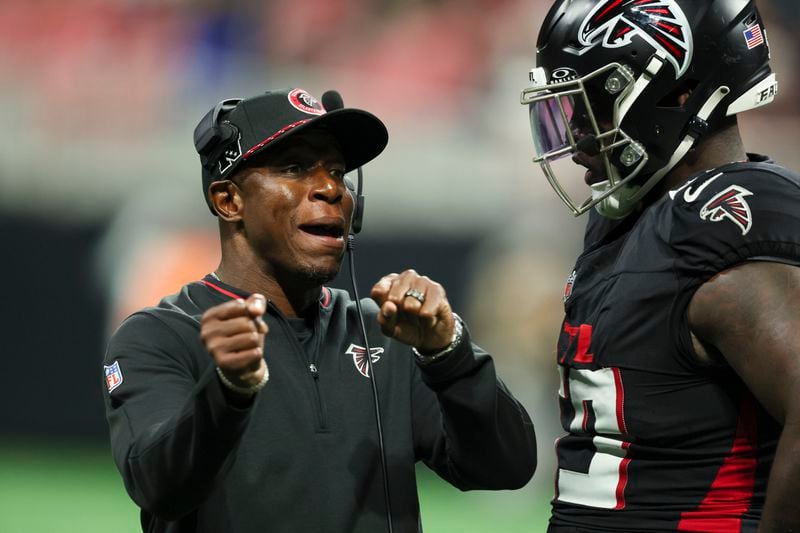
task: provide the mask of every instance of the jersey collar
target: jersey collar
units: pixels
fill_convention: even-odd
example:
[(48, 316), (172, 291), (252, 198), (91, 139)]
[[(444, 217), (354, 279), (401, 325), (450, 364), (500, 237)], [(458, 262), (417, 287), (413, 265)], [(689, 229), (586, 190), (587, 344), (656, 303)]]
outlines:
[[(204, 277), (198, 282), (205, 286), (211, 293), (216, 295), (225, 299), (247, 299), (251, 293), (224, 283), (211, 273)], [(332, 301), (332, 291), (327, 287), (323, 286), (319, 298), (319, 304), (322, 309), (328, 309)]]

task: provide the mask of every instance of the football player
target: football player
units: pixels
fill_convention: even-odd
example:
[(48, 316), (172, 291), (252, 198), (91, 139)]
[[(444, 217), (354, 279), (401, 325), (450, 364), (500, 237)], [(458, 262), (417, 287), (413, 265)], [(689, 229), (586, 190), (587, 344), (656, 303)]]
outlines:
[[(544, 21), (537, 44), (537, 62), (521, 100), (529, 109), (537, 162), (562, 201), (577, 215), (588, 213), (585, 248), (568, 279), (564, 319), (558, 342), (561, 420), (566, 435), (557, 441), (558, 471), (549, 532), (648, 531), (741, 532), (800, 531), (800, 385), (800, 177), (764, 156), (745, 152), (736, 115), (773, 102), (779, 85), (771, 68), (768, 36), (754, 2), (745, 0), (557, 0)], [(577, 196), (553, 162), (568, 157), (585, 169), (586, 199)]]

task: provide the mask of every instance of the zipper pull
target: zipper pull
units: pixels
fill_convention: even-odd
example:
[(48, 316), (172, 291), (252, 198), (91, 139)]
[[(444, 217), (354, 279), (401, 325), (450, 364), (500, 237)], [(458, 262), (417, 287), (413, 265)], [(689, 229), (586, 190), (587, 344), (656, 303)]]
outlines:
[(313, 363), (310, 363), (308, 367), (310, 372), (312, 376), (315, 380), (319, 378), (317, 366)]

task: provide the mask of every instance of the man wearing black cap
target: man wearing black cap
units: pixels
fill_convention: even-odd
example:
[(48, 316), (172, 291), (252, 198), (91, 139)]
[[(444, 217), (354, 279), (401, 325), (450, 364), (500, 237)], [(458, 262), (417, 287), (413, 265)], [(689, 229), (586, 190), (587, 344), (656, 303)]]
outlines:
[[(345, 292), (324, 287), (338, 272), (353, 219), (360, 215), (344, 174), (374, 159), (387, 144), (387, 131), (379, 119), (364, 111), (344, 108), (328, 111), (306, 91), (297, 89), (267, 93), (250, 99), (223, 101), (206, 115), (195, 131), (195, 144), (202, 159), (204, 199), (219, 220), (222, 259), (216, 271), (124, 321), (111, 340), (105, 359), (106, 406), (114, 458), (132, 498), (140, 507), (144, 532), (386, 532), (389, 508), (393, 532), (419, 531), (419, 515), (414, 465), (420, 459), (460, 490), (518, 488), (528, 482), (536, 466), (535, 436), (528, 414), (496, 377), (491, 357), (469, 341), (468, 331), (451, 309), (442, 286), (412, 271), (382, 277), (363, 302), (370, 355), (359, 332), (356, 302)], [(379, 392), (388, 485), (384, 485), (371, 381), (374, 377)]]

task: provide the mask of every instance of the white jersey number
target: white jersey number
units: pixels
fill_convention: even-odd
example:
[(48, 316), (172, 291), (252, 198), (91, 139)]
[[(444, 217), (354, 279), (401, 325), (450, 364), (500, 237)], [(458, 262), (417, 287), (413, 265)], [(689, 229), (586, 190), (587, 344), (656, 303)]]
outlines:
[(571, 405), (574, 415), (568, 422), (570, 435), (557, 440), (556, 448), (568, 447), (572, 440), (591, 439), (596, 451), (591, 457), (587, 468), (578, 466), (576, 470), (558, 468), (556, 501), (608, 509), (623, 509), (625, 505), (625, 488), (627, 484), (627, 470), (630, 459), (626, 457), (629, 443), (623, 439), (627, 432), (624, 416), (624, 391), (619, 369), (609, 368), (594, 370), (567, 368), (558, 365), (561, 375), (560, 398)]

